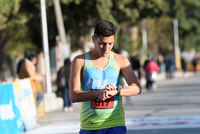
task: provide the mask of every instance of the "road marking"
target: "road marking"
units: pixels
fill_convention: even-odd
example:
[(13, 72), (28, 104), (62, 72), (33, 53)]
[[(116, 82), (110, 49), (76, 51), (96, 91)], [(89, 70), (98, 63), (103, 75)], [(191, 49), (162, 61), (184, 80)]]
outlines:
[(27, 132), (25, 133), (28, 134), (55, 134), (64, 133), (69, 134), (74, 133), (78, 133), (80, 129), (80, 122), (78, 121), (57, 121), (59, 122), (54, 122), (44, 126), (40, 126), (40, 127), (34, 129)]
[[(189, 116), (178, 116), (158, 117), (151, 117), (131, 118), (126, 118), (126, 122), (127, 130), (135, 130), (154, 129), (166, 129), (185, 128), (200, 128), (200, 115), (193, 115)], [(36, 128), (25, 133), (28, 134), (47, 134), (64, 133), (69, 134), (78, 133), (80, 129), (80, 123), (77, 119), (77, 121), (66, 121), (54, 122), (47, 125)]]
[(193, 115), (191, 116), (177, 116), (159, 117), (150, 117), (134, 118), (130, 118), (126, 119), (126, 125), (128, 130), (133, 130), (150, 129), (162, 129), (185, 128), (200, 128), (200, 115)]

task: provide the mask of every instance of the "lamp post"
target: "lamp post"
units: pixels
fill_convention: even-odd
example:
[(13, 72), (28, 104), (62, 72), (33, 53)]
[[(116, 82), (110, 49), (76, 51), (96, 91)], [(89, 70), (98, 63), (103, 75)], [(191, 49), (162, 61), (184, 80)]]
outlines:
[(175, 64), (177, 69), (180, 70), (181, 68), (181, 59), (180, 54), (179, 43), (178, 28), (178, 20), (176, 19), (175, 18), (173, 22), (174, 26), (174, 46), (175, 60)]
[(142, 38), (143, 46), (143, 50), (146, 50), (147, 48), (147, 34), (146, 23), (146, 19), (142, 19)]
[(44, 52), (45, 62), (46, 76), (46, 80), (47, 92), (50, 93), (52, 92), (51, 81), (50, 69), (49, 58), (49, 48), (48, 44), (49, 46), (48, 39), (47, 24), (46, 15), (46, 11), (45, 0), (40, 0), (41, 12), (42, 27), (42, 31), (43, 39), (42, 37), (43, 42), (43, 46)]

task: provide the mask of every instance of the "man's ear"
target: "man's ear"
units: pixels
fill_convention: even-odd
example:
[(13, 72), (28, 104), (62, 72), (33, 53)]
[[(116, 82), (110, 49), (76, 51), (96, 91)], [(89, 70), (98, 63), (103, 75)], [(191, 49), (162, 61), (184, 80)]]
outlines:
[(93, 44), (95, 42), (96, 38), (93, 34), (92, 38)]

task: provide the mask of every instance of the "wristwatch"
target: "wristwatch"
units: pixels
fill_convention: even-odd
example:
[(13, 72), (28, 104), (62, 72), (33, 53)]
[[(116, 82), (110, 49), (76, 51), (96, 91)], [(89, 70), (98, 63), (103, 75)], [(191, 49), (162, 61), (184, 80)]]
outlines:
[(117, 86), (117, 91), (118, 91), (116, 95), (114, 96), (120, 96), (121, 90), (122, 87), (120, 85), (118, 88)]

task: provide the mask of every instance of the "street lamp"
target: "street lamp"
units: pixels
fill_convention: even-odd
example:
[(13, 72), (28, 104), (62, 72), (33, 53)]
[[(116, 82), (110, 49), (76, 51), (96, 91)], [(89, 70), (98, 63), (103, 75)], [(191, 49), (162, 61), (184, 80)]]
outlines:
[(51, 81), (50, 69), (49, 58), (49, 49), (48, 44), (49, 46), (48, 39), (47, 25), (46, 12), (45, 0), (40, 0), (41, 10), (42, 27), (43, 43), (44, 54), (45, 60), (46, 77), (46, 82), (47, 92), (50, 93), (52, 92)]
[(178, 20), (176, 19), (175, 18), (173, 22), (174, 26), (174, 46), (175, 60), (175, 64), (177, 69), (180, 70), (181, 68), (181, 59), (180, 54), (179, 43), (178, 28)]

